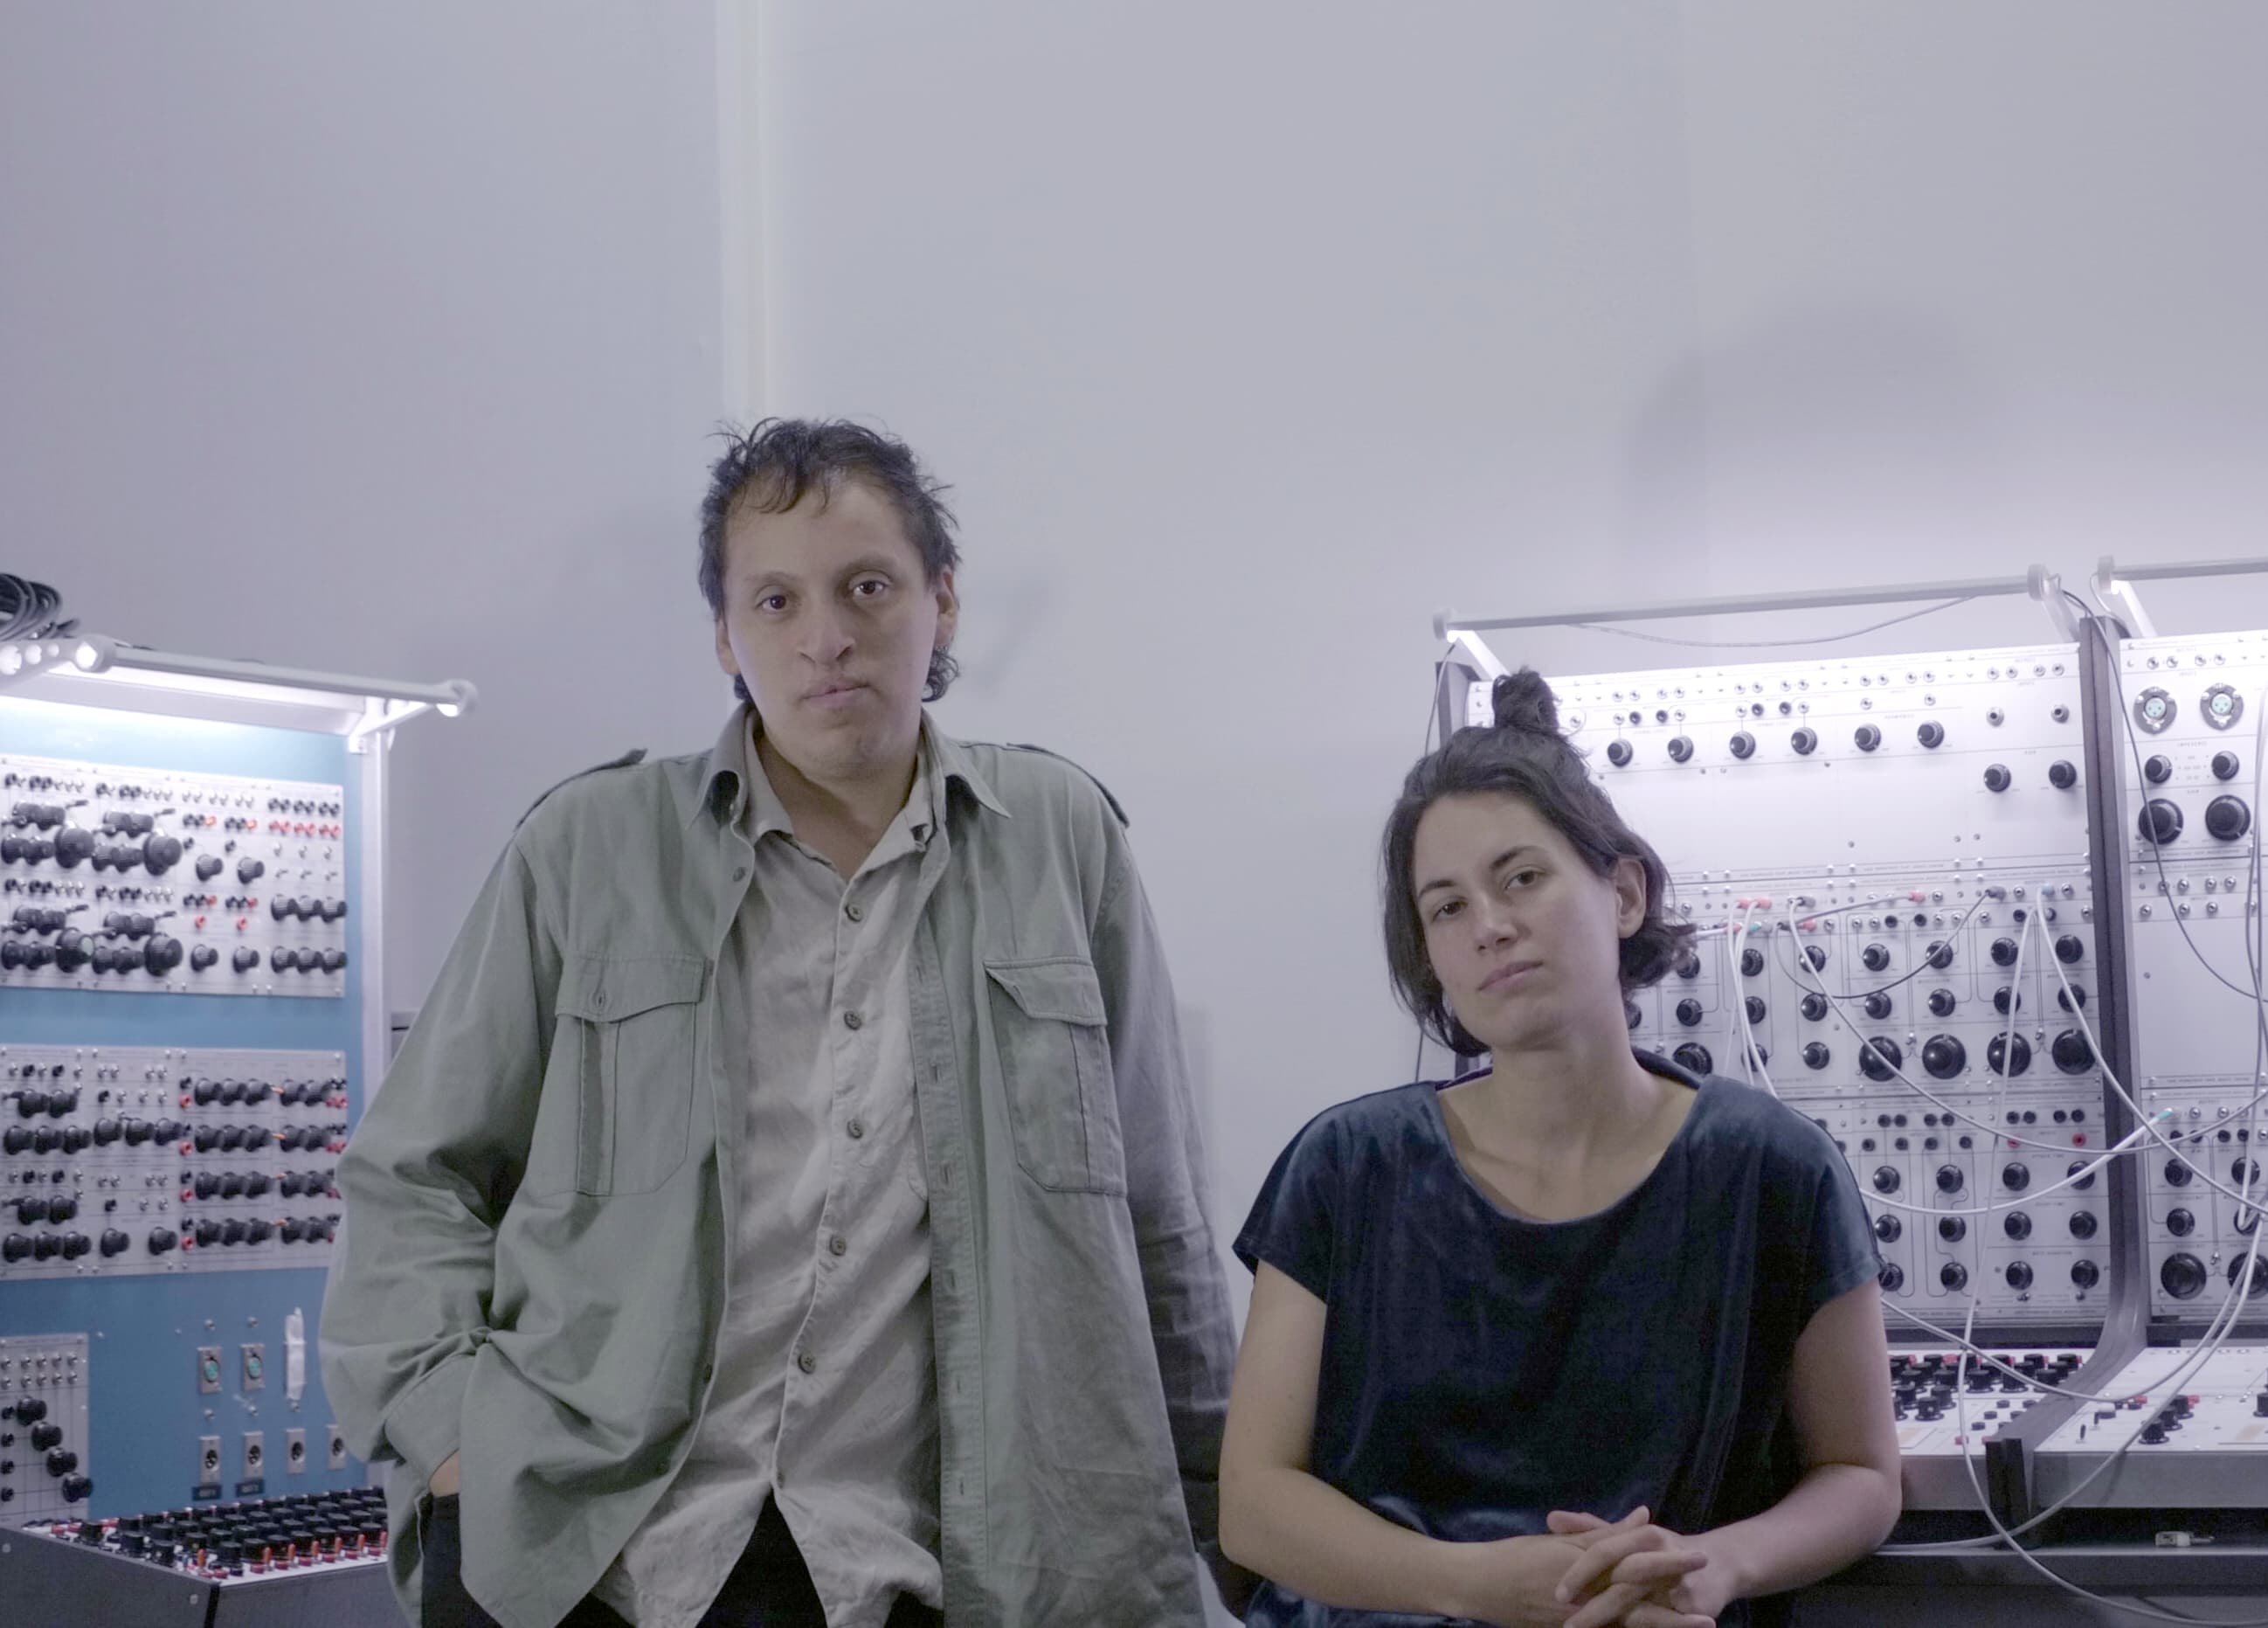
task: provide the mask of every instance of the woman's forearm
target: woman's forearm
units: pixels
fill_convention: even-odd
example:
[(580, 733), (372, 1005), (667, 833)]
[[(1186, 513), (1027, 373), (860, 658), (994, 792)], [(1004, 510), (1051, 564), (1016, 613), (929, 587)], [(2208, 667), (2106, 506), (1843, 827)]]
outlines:
[(1306, 1471), (1278, 1468), (1246, 1473), (1223, 1487), (1220, 1536), (1224, 1551), (1233, 1560), (1307, 1599), (1347, 1610), (1388, 1611), (1454, 1617), (1475, 1616), (1478, 1602), (1526, 1603), (1519, 1621), (1562, 1623), (1572, 1608), (1558, 1605), (1551, 1597), (1572, 1556), (1565, 1545), (1545, 1536), (1481, 1543), (1435, 1540), (1388, 1521)]
[(1770, 1595), (1797, 1587), (1838, 1572), (1878, 1548), (1896, 1521), (1903, 1499), (1897, 1479), (1869, 1466), (1836, 1463), (1814, 1466), (1782, 1500), (1761, 1514), (1704, 1534), (1695, 1543), (1738, 1580), (1736, 1597)]

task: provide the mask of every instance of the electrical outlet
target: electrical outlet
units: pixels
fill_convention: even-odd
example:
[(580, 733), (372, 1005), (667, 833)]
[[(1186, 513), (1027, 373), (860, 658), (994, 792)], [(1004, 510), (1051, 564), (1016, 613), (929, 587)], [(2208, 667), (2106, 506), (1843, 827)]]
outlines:
[(241, 1346), (241, 1389), (247, 1391), (264, 1389), (266, 1371), (265, 1367), (264, 1344), (250, 1343)]
[(218, 1481), (221, 1462), (221, 1440), (218, 1435), (199, 1436), (199, 1469), (196, 1479), (198, 1484), (209, 1484)]
[(222, 1389), (223, 1372), (220, 1349), (217, 1347), (198, 1347), (196, 1352), (197, 1388), (200, 1394), (217, 1394)]
[(246, 1479), (258, 1478), (264, 1473), (264, 1432), (252, 1431), (244, 1433), (243, 1440), (242, 1473)]
[(295, 1476), (306, 1472), (307, 1451), (305, 1428), (296, 1427), (286, 1430), (285, 1435), (287, 1454), (287, 1473)]
[(343, 1470), (348, 1465), (348, 1452), (346, 1443), (339, 1426), (335, 1423), (328, 1425), (328, 1467), (332, 1471)]

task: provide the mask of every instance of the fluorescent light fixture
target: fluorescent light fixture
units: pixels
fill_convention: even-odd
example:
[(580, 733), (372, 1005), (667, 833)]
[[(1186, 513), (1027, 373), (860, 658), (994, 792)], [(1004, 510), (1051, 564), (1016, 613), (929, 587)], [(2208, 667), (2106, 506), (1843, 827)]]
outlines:
[(422, 683), (157, 651), (96, 634), (75, 639), (0, 641), (0, 694), (11, 690), (30, 699), (161, 711), (229, 722), (266, 724), (347, 736), (353, 750), (420, 713), (433, 711), (453, 718), (473, 709), (478, 696), (474, 684), (459, 679)]

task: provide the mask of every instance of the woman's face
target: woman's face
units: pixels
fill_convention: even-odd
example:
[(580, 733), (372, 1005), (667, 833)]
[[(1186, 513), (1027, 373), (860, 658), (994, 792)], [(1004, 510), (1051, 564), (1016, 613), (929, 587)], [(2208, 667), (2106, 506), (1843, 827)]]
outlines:
[(1643, 924), (1646, 903), (1645, 870), (1636, 858), (1618, 858), (1612, 873), (1602, 876), (1528, 802), (1508, 793), (1456, 794), (1436, 800), (1421, 818), (1414, 837), (1411, 881), (1432, 965), (1457, 1020), (1472, 1036), (1498, 1051), (1523, 1049), (1597, 1024), (1620, 1035), (1626, 1029), (1619, 978), (1619, 942)]

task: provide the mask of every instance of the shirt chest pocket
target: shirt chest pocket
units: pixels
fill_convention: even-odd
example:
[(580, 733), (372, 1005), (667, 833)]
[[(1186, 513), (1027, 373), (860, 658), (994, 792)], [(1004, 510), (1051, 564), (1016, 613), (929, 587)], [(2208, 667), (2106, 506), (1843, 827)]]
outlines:
[[(687, 1160), (691, 1129), (691, 1104), (697, 1079), (698, 1018), (707, 963), (695, 956), (622, 957), (575, 954), (564, 965), (557, 999), (558, 1022), (544, 1094), (558, 1092), (573, 1101), (573, 1191), (593, 1197), (647, 1193), (665, 1186)], [(563, 1156), (546, 1175), (556, 1190), (566, 1161)]]
[(1057, 1190), (1123, 1195), (1126, 1178), (1102, 996), (1094, 968), (1082, 957), (985, 961), (992, 1029), (1019, 1165), (1039, 1186)]

